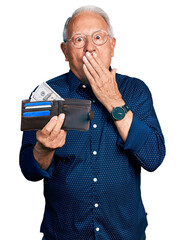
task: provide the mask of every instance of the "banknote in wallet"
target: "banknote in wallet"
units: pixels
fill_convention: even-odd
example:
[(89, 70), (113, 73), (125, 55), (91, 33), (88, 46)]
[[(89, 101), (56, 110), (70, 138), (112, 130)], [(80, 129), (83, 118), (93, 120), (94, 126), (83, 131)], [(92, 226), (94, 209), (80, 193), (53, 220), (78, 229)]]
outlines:
[(61, 96), (54, 91), (46, 82), (43, 82), (43, 83), (39, 85), (33, 93), (32, 93), (30, 101), (38, 101), (55, 100), (64, 100)]

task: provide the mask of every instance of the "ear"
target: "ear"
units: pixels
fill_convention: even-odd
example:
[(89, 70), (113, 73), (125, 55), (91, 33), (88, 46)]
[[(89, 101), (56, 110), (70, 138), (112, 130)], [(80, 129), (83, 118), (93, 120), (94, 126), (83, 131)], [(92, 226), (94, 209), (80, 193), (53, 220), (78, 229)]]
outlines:
[(114, 57), (114, 50), (116, 43), (116, 38), (112, 37), (110, 40), (111, 48), (111, 56)]
[(60, 46), (64, 55), (65, 55), (65, 60), (68, 61), (69, 61), (67, 51), (67, 44), (64, 42), (62, 42)]

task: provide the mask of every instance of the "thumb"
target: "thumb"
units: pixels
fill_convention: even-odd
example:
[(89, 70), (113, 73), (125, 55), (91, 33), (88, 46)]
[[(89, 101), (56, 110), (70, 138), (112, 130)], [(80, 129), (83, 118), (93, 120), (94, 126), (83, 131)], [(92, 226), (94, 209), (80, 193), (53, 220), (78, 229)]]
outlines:
[(63, 113), (62, 112), (59, 116), (59, 120), (60, 124), (63, 124), (65, 118), (65, 114)]
[(118, 69), (115, 68), (111, 70), (112, 75), (115, 77), (116, 73)]
[(62, 113), (58, 116), (57, 121), (57, 123), (55, 127), (55, 130), (60, 130), (64, 122), (65, 116), (65, 115), (66, 114)]

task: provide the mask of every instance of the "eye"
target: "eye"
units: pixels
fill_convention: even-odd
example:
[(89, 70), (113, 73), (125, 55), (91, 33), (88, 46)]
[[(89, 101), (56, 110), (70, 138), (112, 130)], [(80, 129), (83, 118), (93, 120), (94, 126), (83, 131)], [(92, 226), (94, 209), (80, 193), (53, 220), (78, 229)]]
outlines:
[(77, 35), (73, 36), (72, 40), (74, 44), (80, 44), (84, 42), (84, 36), (80, 35)]
[(103, 37), (100, 35), (96, 35), (95, 38), (97, 40), (99, 40)]
[(78, 37), (74, 40), (77, 42), (82, 42), (83, 40), (83, 38), (82, 37)]
[(83, 38), (81, 37), (77, 37), (73, 39), (73, 42), (77, 44), (83, 42)]

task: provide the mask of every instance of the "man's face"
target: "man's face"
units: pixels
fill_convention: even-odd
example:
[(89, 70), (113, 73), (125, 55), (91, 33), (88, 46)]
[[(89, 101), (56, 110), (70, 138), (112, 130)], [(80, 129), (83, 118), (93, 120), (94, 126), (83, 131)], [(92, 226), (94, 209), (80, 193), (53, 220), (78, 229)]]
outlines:
[[(86, 52), (87, 51), (91, 52), (89, 53), (95, 52), (102, 62), (107, 69), (109, 69), (111, 63), (111, 59), (114, 55), (114, 51), (115, 43), (116, 42), (115, 38), (108, 38), (108, 41), (103, 45), (99, 46), (94, 44), (92, 40), (91, 36), (87, 36), (87, 41), (84, 47), (79, 49), (73, 46), (71, 41), (70, 40), (67, 44), (62, 42), (61, 47), (63, 52), (66, 58), (66, 61), (69, 61), (69, 66), (73, 73), (77, 76), (80, 81), (87, 83), (88, 81), (85, 74), (83, 70), (83, 61), (82, 59)], [(76, 33), (80, 33), (86, 35), (90, 35), (96, 31), (101, 30), (105, 30), (108, 34), (108, 28), (107, 24), (103, 18), (99, 15), (95, 13), (89, 12), (83, 12), (73, 18), (69, 23), (67, 30), (68, 35), (68, 39), (69, 39)]]

